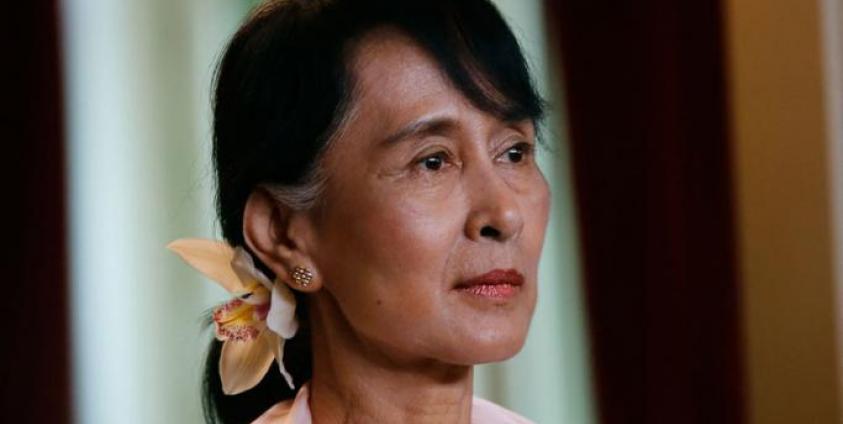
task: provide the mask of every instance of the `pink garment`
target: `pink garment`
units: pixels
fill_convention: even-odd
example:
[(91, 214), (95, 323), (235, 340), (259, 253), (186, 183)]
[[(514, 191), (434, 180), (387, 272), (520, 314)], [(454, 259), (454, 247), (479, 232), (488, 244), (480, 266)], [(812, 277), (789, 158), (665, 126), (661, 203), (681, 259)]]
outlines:
[[(309, 383), (301, 387), (294, 400), (286, 400), (276, 404), (255, 420), (252, 424), (311, 424), (312, 420), (308, 403), (309, 395)], [(532, 422), (521, 416), (489, 401), (474, 397), (471, 412), (471, 424), (533, 424)]]

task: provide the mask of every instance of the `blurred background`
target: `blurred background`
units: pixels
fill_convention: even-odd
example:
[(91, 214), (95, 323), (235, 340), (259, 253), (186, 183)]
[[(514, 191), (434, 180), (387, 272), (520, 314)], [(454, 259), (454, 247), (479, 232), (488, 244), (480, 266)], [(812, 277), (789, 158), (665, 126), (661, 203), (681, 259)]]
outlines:
[[(506, 363), (477, 367), (476, 392), (540, 423), (843, 423), (843, 324), (843, 0), (713, 0), (709, 2), (576, 0), (495, 0), (522, 44), (540, 90), (552, 104), (540, 161), (554, 193), (552, 216), (541, 266), (539, 303), (525, 350)], [(44, 0), (16, 3), (5, 14), (4, 64), (3, 141), (9, 149), (2, 176), (10, 192), (3, 205), (13, 235), (3, 257), (7, 276), (0, 379), (4, 422), (185, 423), (202, 422), (199, 386), (201, 365), (210, 334), (201, 327), (204, 311), (228, 296), (163, 249), (166, 243), (181, 236), (219, 238), (213, 210), (209, 95), (216, 61), (224, 45), (256, 0)]]

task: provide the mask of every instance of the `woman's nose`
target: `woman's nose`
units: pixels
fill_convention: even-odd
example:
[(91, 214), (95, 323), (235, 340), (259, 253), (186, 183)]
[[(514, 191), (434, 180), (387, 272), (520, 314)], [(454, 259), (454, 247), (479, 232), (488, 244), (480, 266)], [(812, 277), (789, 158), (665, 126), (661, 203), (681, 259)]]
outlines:
[(466, 224), (466, 234), (468, 238), (477, 241), (489, 240), (496, 241), (505, 241), (516, 237), (521, 231), (523, 227), (523, 217), (519, 207), (517, 194), (500, 175), (493, 172), (485, 172), (473, 177), (474, 184), (468, 185), (467, 190), (470, 204), (470, 208)]

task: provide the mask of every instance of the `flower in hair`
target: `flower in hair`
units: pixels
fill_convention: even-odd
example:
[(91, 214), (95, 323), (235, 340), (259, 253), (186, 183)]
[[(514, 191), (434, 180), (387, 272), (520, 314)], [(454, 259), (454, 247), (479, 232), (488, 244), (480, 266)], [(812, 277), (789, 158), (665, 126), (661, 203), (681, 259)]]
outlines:
[(232, 395), (238, 394), (250, 389), (260, 382), (274, 360), (288, 385), (293, 388), (292, 376), (286, 370), (283, 363), (283, 349), (285, 340), (293, 337), (299, 327), (295, 315), (296, 300), (290, 289), (281, 281), (272, 282), (257, 268), (248, 252), (241, 247), (234, 248), (223, 242), (199, 239), (179, 239), (166, 246), (186, 262), (233, 294), (233, 298), (214, 309), (213, 316), (216, 338), (223, 342), (219, 365), (219, 370), (224, 394)]

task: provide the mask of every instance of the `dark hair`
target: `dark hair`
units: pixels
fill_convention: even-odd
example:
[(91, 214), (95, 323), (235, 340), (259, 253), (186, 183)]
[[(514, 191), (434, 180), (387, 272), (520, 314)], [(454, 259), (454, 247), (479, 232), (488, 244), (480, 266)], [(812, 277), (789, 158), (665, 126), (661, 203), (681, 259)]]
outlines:
[[(232, 246), (244, 246), (242, 227), (244, 206), (249, 195), (259, 185), (270, 184), (291, 187), (304, 184), (311, 178), (322, 151), (340, 124), (352, 99), (354, 83), (349, 67), (351, 51), (360, 38), (376, 29), (385, 28), (401, 31), (429, 53), (452, 83), (478, 108), (507, 121), (531, 119), (536, 125), (543, 115), (544, 103), (536, 92), (518, 43), (497, 9), (487, 0), (283, 0), (269, 2), (257, 7), (230, 41), (218, 67), (214, 103), (214, 155), (217, 177), (217, 210), (223, 236)], [(217, 365), (221, 348), (221, 342), (212, 341), (207, 359), (203, 387), (203, 403), (206, 421), (228, 423), (250, 422), (275, 403), (294, 396), (274, 367), (255, 388), (238, 395), (228, 396), (223, 394)], [(310, 336), (307, 321), (307, 300), (303, 294), (297, 293), (300, 332), (285, 344), (284, 359), (297, 387), (311, 378)], [(257, 265), (271, 275), (264, 265)]]

